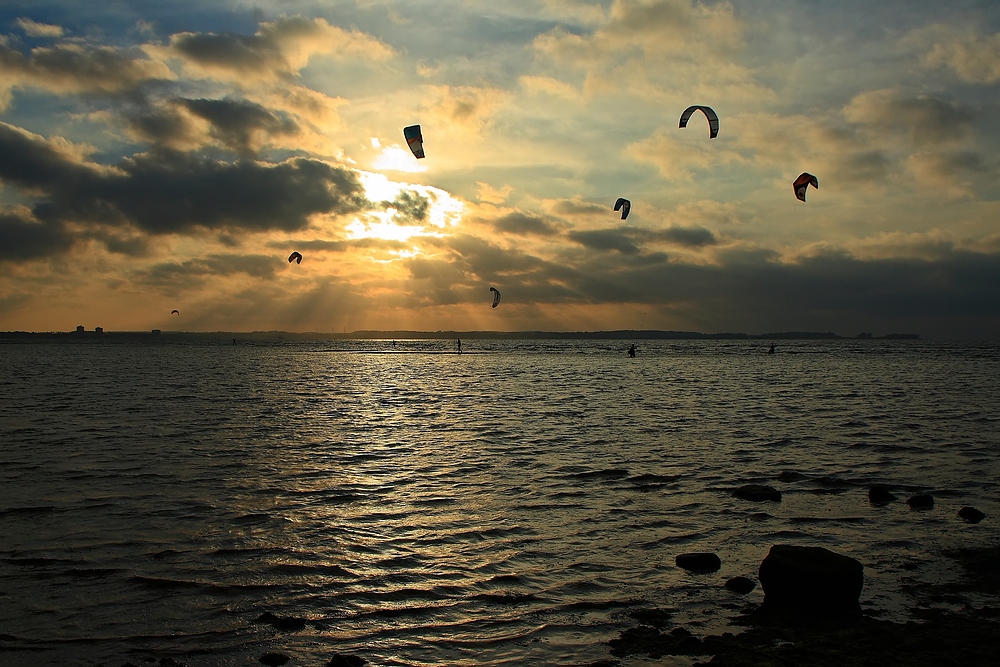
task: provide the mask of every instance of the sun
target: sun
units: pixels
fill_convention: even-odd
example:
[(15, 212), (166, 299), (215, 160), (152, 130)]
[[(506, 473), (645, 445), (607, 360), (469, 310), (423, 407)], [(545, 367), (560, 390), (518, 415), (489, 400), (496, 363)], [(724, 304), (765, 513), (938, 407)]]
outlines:
[(448, 229), (459, 225), (465, 208), (464, 202), (441, 189), (426, 185), (405, 183), (394, 181), (381, 174), (369, 172), (358, 172), (367, 199), (374, 202), (393, 202), (404, 190), (413, 193), (427, 200), (427, 210), (424, 220), (415, 224), (409, 219), (405, 225), (399, 219), (400, 211), (391, 205), (380, 211), (369, 211), (350, 222), (345, 228), (351, 239), (367, 238), (406, 242), (416, 237), (440, 237), (445, 235)]

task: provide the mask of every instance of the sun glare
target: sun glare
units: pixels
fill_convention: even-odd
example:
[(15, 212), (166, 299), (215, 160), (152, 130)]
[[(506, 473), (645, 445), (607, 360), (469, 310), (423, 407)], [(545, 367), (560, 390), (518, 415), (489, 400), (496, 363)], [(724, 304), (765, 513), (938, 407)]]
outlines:
[(407, 150), (395, 145), (383, 148), (373, 163), (374, 168), (383, 170), (409, 172), (414, 173), (427, 171), (427, 167), (422, 164)]
[(413, 193), (427, 200), (427, 211), (423, 224), (413, 224), (412, 219), (406, 221), (410, 224), (401, 224), (396, 220), (400, 210), (390, 205), (384, 211), (372, 211), (347, 225), (346, 229), (352, 239), (371, 238), (404, 242), (416, 236), (443, 236), (440, 230), (459, 225), (465, 207), (464, 203), (443, 190), (427, 185), (396, 182), (381, 174), (369, 172), (358, 172), (368, 200), (375, 202), (393, 202), (404, 192)]

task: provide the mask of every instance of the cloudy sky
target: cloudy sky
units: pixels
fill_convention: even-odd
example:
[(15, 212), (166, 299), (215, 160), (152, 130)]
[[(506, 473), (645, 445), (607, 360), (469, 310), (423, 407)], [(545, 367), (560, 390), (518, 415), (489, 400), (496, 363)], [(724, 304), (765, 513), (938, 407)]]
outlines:
[[(505, 6), (490, 0), (381, 0), (129, 1), (5, 0), (0, 4), (0, 330), (149, 329), (335, 331), (370, 329), (588, 330), (632, 328), (719, 331), (917, 332), (929, 338), (1000, 338), (1000, 6), (994, 2), (860, 1), (525, 0)], [(679, 114), (692, 103), (712, 106), (722, 121), (715, 140), (701, 114), (679, 130)], [(402, 127), (422, 126), (427, 157), (418, 161), (407, 150)], [(816, 174), (821, 188), (796, 201), (790, 182), (801, 172)], [(618, 196), (633, 202), (627, 222), (611, 209)], [(500, 307), (491, 309), (490, 285), (504, 294)], [(285, 261), (293, 250), (305, 257), (299, 265)]]

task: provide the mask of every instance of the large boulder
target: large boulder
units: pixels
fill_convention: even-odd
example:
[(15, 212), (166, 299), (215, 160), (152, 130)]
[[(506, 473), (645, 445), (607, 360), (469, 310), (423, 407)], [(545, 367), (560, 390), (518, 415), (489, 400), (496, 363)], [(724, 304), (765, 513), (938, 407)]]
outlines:
[(675, 561), (677, 566), (686, 570), (697, 573), (710, 573), (718, 571), (721, 566), (721, 560), (715, 553), (700, 552), (702, 553), (687, 553), (676, 556)]
[(973, 507), (965, 506), (960, 509), (958, 513), (959, 517), (970, 523), (978, 523), (983, 520), (986, 516), (983, 512)]
[(725, 587), (729, 590), (740, 595), (745, 595), (751, 593), (756, 586), (755, 581), (743, 576), (737, 576), (731, 578), (725, 582)]
[(894, 501), (898, 498), (890, 491), (890, 489), (887, 485), (877, 484), (870, 487), (868, 494), (870, 504), (876, 506), (882, 506)]
[(804, 613), (816, 616), (823, 616), (860, 611), (859, 599), (863, 586), (863, 566), (858, 560), (822, 548), (787, 545), (773, 545), (759, 567), (759, 580), (765, 595), (763, 606), (766, 611)]
[(740, 487), (733, 491), (731, 496), (742, 499), (755, 502), (762, 501), (770, 501), (781, 502), (781, 492), (774, 488), (766, 485), (748, 484)]
[(928, 494), (918, 494), (907, 499), (907, 503), (912, 510), (923, 511), (933, 509), (934, 505), (934, 500), (932, 496)]

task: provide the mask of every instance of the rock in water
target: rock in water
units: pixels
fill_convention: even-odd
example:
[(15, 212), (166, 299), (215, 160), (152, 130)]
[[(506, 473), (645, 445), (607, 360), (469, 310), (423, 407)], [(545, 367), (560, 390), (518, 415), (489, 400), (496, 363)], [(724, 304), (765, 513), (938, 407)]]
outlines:
[(763, 606), (767, 611), (805, 613), (817, 616), (826, 616), (860, 611), (859, 599), (863, 586), (863, 566), (858, 560), (822, 548), (785, 545), (773, 545), (759, 567), (759, 580), (765, 595)]
[(337, 653), (331, 658), (327, 664), (327, 667), (361, 667), (367, 663), (365, 659), (359, 656)]
[(920, 494), (909, 497), (906, 502), (912, 510), (929, 510), (934, 508), (934, 500), (932, 496), (928, 494)]
[(676, 556), (675, 561), (676, 565), (686, 570), (698, 573), (709, 573), (718, 571), (721, 566), (721, 560), (715, 553), (686, 553)]
[(749, 501), (772, 501), (781, 502), (781, 493), (772, 487), (764, 485), (751, 484), (742, 486), (733, 491), (732, 496)]
[(870, 504), (875, 506), (879, 506), (887, 504), (897, 499), (895, 495), (890, 492), (889, 487), (880, 484), (876, 484), (869, 488), (868, 496)]
[(279, 667), (289, 662), (290, 657), (284, 654), (276, 652), (268, 652), (259, 657), (259, 662), (269, 667)]
[(984, 513), (977, 509), (972, 507), (967, 506), (961, 508), (958, 513), (958, 516), (968, 522), (973, 523), (978, 523), (987, 516)]
[(754, 581), (744, 576), (737, 576), (726, 581), (725, 586), (729, 590), (741, 595), (745, 595), (749, 593), (754, 589), (756, 585)]

